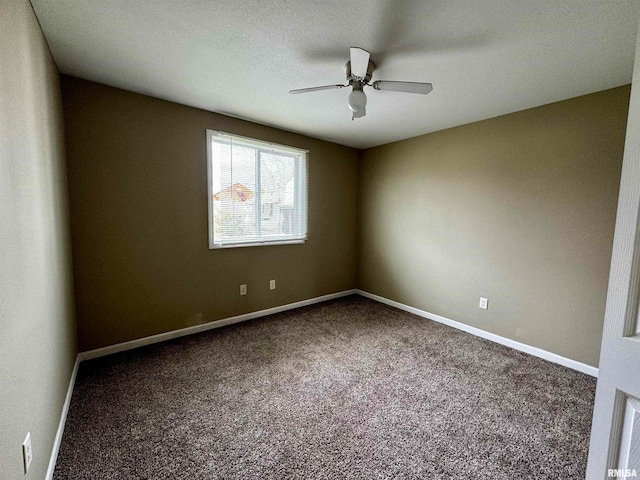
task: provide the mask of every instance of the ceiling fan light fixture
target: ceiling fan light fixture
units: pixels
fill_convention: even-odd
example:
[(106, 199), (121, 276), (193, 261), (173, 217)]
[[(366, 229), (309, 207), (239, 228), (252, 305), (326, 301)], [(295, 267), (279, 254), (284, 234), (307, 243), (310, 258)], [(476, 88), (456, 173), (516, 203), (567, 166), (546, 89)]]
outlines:
[(357, 89), (355, 87), (348, 97), (348, 106), (352, 112), (357, 113), (361, 111), (366, 107), (367, 99), (366, 95), (362, 89)]

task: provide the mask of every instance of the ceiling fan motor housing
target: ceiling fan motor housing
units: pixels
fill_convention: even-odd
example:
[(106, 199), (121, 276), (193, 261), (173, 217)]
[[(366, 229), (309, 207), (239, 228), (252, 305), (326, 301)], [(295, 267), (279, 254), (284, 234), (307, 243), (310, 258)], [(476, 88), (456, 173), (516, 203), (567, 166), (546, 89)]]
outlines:
[(372, 76), (372, 74), (375, 68), (375, 64), (370, 60), (369, 61), (366, 74), (363, 80), (358, 77), (352, 75), (351, 70), (351, 63), (352, 62), (348, 61), (345, 66), (345, 74), (347, 81), (351, 86), (354, 81), (360, 81), (365, 84), (369, 82)]

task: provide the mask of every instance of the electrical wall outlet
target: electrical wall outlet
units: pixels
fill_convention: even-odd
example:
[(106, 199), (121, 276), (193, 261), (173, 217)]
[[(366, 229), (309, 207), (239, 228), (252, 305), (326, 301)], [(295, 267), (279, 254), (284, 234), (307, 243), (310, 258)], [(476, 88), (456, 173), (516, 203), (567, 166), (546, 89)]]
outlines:
[(240, 295), (246, 295), (247, 293), (247, 286), (246, 284), (242, 284), (241, 286), (240, 284)]
[(480, 297), (479, 308), (487, 310), (488, 308), (488, 299), (483, 297)]
[(28, 432), (26, 437), (22, 445), (23, 456), (24, 464), (24, 473), (26, 474), (32, 461), (32, 448), (31, 443), (30, 432)]
[(276, 283), (275, 278), (274, 280), (270, 280), (269, 286), (271, 291), (276, 289)]

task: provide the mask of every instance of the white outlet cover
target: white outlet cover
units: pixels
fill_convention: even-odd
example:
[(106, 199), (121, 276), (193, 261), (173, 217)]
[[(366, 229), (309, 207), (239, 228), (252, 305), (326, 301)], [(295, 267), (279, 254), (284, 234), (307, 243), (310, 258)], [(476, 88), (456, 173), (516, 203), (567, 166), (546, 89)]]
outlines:
[(246, 295), (247, 293), (247, 288), (246, 284), (242, 284), (241, 286), (240, 284), (240, 295)]
[(272, 290), (276, 289), (276, 281), (274, 280), (270, 280), (270, 289)]
[(479, 308), (484, 309), (488, 309), (488, 299), (484, 297), (480, 297)]
[(32, 461), (32, 448), (31, 443), (30, 432), (28, 432), (26, 437), (22, 445), (23, 452), (24, 468), (25, 474), (27, 473), (30, 465)]

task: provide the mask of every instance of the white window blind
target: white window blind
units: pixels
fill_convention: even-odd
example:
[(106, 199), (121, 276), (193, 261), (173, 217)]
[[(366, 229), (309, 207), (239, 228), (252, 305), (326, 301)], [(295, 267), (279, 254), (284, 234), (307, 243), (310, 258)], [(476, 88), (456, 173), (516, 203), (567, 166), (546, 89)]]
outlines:
[(221, 132), (207, 130), (209, 201), (209, 248), (218, 248), (304, 242), (307, 236), (307, 151), (291, 147), (279, 145)]

